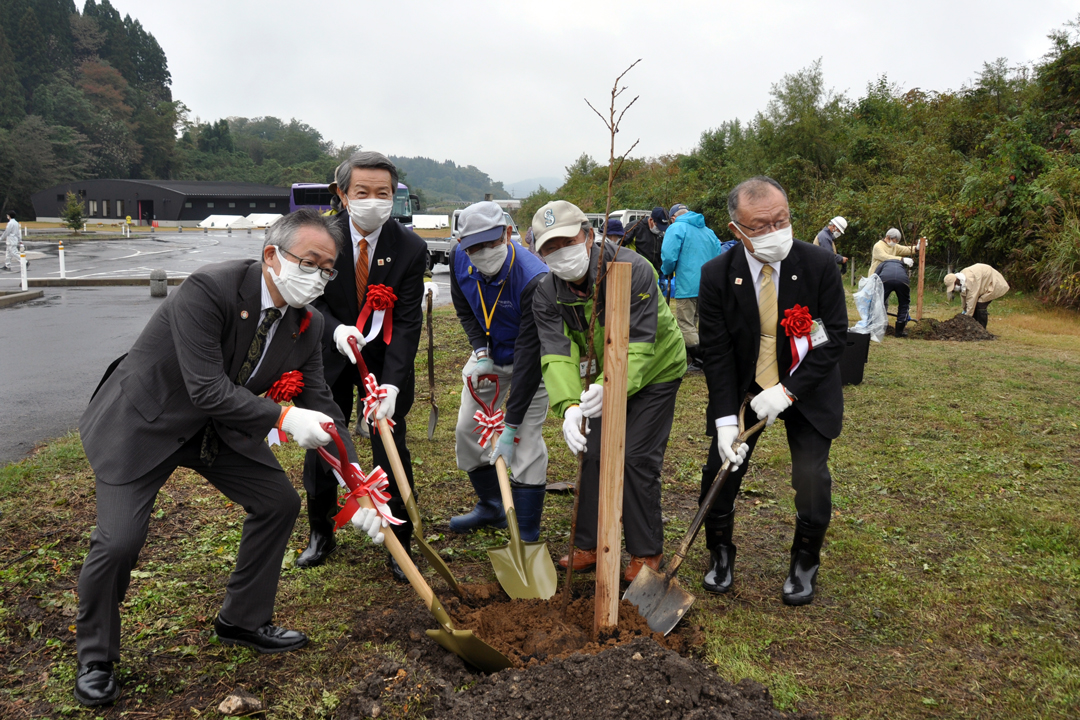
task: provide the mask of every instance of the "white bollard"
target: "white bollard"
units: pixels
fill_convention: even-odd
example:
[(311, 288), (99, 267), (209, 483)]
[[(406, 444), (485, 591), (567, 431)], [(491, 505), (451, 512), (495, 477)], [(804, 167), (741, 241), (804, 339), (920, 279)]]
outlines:
[(25, 250), (20, 250), (20, 263), (21, 285), (21, 289), (24, 291), (28, 290), (27, 271), (27, 263), (25, 254)]
[(65, 251), (62, 239), (59, 242), (59, 255), (60, 279), (66, 279)]

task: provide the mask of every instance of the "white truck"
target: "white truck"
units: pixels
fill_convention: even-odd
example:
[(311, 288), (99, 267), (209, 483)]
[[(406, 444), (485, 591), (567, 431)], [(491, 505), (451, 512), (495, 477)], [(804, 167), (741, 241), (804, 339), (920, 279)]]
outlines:
[[(647, 210), (627, 209), (611, 211), (610, 219), (618, 219), (623, 224), (624, 230), (628, 231), (636, 223), (640, 220), (647, 218), (651, 215), (651, 211)], [(604, 213), (585, 213), (597, 235), (603, 235)]]

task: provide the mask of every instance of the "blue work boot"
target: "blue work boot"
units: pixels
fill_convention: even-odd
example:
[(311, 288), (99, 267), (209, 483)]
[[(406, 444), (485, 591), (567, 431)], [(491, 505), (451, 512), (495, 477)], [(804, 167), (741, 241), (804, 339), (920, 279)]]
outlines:
[(490, 526), (501, 529), (507, 526), (506, 519), (501, 499), (497, 472), (494, 466), (484, 465), (468, 473), (470, 480), (479, 499), (473, 510), (467, 514), (453, 517), (449, 524), (449, 529), (456, 533), (466, 533), (481, 527)]
[(533, 542), (539, 541), (540, 526), (546, 489), (545, 484), (532, 485), (512, 483), (511, 488), (516, 516), (522, 541)]

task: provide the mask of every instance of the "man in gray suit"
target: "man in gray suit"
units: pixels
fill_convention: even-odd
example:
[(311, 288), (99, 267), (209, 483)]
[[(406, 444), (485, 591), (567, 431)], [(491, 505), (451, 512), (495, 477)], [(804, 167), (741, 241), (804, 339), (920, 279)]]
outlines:
[[(319, 424), (334, 422), (352, 454), (347, 427), (324, 379), (321, 352), (323, 316), (309, 307), (335, 273), (333, 266), (343, 240), (334, 226), (314, 211), (302, 210), (280, 219), (268, 232), (260, 261), (230, 261), (199, 268), (159, 307), (127, 355), (106, 375), (80, 422), (81, 440), (96, 477), (97, 523), (80, 577), (77, 628), (78, 670), (74, 695), (84, 706), (110, 703), (120, 694), (112, 664), (120, 658), (120, 605), (145, 539), (156, 494), (178, 466), (195, 470), (247, 512), (234, 570), (214, 627), (222, 643), (246, 645), (264, 653), (300, 649), (308, 640), (303, 633), (271, 625), (282, 559), (300, 507), (300, 498), (265, 441), (270, 429), (281, 428), (308, 450), (327, 444), (331, 437)], [(287, 371), (300, 370), (304, 387), (288, 409), (261, 395)], [(376, 541), (379, 522), (369, 514), (364, 528)]]

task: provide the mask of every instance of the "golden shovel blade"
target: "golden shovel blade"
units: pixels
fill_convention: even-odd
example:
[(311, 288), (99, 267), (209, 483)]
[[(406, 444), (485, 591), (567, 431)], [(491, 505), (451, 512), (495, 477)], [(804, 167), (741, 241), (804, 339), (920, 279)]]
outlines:
[(667, 635), (679, 622), (696, 600), (695, 596), (683, 589), (676, 578), (656, 571), (644, 565), (623, 596), (623, 600), (628, 600), (636, 606), (640, 615), (645, 618), (650, 628), (655, 632)]
[(509, 596), (514, 599), (539, 599), (546, 600), (554, 595), (558, 584), (556, 570), (545, 542), (519, 542), (522, 555), (519, 563), (514, 547), (510, 545), (500, 548), (489, 549), (488, 554), (499, 583)]
[(426, 631), (427, 635), (448, 651), (458, 656), (481, 671), (488, 673), (493, 673), (513, 666), (512, 662), (504, 655), (475, 636), (471, 630), (460, 630), (438, 629)]

